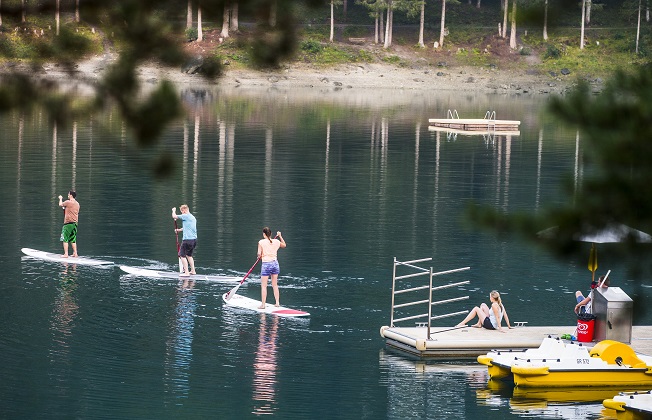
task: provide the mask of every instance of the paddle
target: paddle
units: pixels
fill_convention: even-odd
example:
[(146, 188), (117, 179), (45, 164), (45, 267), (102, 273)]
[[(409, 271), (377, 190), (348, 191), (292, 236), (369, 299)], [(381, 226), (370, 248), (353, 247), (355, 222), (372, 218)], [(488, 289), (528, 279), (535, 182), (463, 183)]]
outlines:
[(235, 295), (240, 286), (241, 286), (253, 270), (254, 268), (260, 260), (262, 256), (259, 256), (255, 262), (239, 283), (238, 285), (237, 285), (226, 294), (224, 298), (228, 301), (233, 296), (231, 295)]
[[(178, 238), (178, 234), (177, 229), (178, 228), (176, 219), (174, 219), (174, 223), (176, 240), (177, 251), (177, 255), (179, 255), (180, 245)], [(182, 273), (183, 273), (183, 266), (182, 262), (181, 257), (178, 257), (179, 267), (179, 272)]]
[(606, 281), (609, 275), (611, 270), (608, 270), (608, 271), (604, 277), (602, 281), (598, 286), (598, 287), (602, 287)]

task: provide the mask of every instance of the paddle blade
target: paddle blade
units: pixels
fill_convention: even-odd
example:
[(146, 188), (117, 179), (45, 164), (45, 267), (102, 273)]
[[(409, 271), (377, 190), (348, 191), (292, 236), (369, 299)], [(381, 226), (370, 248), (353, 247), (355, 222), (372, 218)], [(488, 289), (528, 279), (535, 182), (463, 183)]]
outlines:
[(236, 293), (239, 288), (245, 281), (259, 261), (260, 261), (261, 257), (258, 257), (256, 261), (245, 275), (238, 285), (237, 285), (231, 290), (224, 295), (224, 299), (228, 301), (232, 296), (236, 294)]
[(589, 271), (594, 272), (596, 271), (598, 267), (597, 256), (597, 249), (595, 248), (595, 244), (592, 244), (591, 251), (590, 249), (590, 254), (588, 263), (588, 267)]
[(235, 295), (240, 285), (241, 284), (238, 284), (232, 289), (224, 295), (224, 299), (227, 301), (230, 300), (233, 295)]

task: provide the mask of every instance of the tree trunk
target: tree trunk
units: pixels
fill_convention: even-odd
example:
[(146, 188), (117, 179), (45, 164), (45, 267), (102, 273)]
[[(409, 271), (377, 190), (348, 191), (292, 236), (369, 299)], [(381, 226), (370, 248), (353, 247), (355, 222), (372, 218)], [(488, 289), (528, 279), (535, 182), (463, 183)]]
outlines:
[(25, 5), (26, 0), (21, 0), (21, 22), (24, 23), (26, 22), (26, 3)]
[(271, 1), (270, 11), (269, 24), (272, 28), (276, 26), (277, 18), (276, 13), (277, 15), (277, 4), (276, 0)]
[(446, 7), (445, 9), (446, 4), (446, 0), (442, 0), (442, 10), (441, 17), (440, 32), (439, 47), (443, 49), (445, 30), (445, 19)]
[(638, 11), (638, 21), (637, 25), (636, 44), (636, 54), (638, 54), (639, 50), (639, 37), (640, 33), (641, 13), (641, 7), (642, 3), (641, 0), (639, 0)]
[(347, 12), (348, 6), (347, 8), (348, 3), (347, 0), (343, 0), (343, 13), (346, 18)]
[(79, 23), (80, 21), (79, 4), (80, 0), (75, 0), (75, 22)]
[(543, 35), (543, 39), (546, 40), (548, 39), (547, 28), (548, 8), (548, 0), (545, 0), (544, 5), (544, 18)]
[(649, 4), (649, 0), (646, 0), (646, 22), (649, 22), (650, 20), (650, 13)]
[(331, 0), (330, 5), (330, 34), (329, 41), (332, 43), (334, 39), (334, 0)]
[(383, 43), (384, 43), (385, 36), (384, 21), (384, 11), (382, 10), (380, 10), (380, 19), (379, 17), (380, 29), (379, 33), (380, 35), (380, 42)]
[(0, 1), (0, 28), (2, 25), (2, 11), (1, 4), (1, 0)]
[(201, 7), (202, 6), (198, 7), (197, 20), (197, 41), (199, 42), (203, 41), (202, 17), (202, 11)]
[(379, 14), (380, 13), (376, 12), (375, 19), (375, 27), (374, 44), (378, 44), (379, 42)]
[(226, 1), (224, 5), (223, 16), (223, 23), (222, 28), (220, 33), (220, 37), (225, 38), (223, 39), (229, 38), (230, 15), (230, 4)]
[(592, 0), (586, 0), (586, 13), (585, 18), (586, 24), (590, 24), (591, 8), (592, 4)]
[(230, 29), (235, 32), (239, 31), (239, 20), (238, 18), (239, 6), (237, 2), (232, 3), (231, 21), (231, 25)]
[(582, 0), (582, 11), (581, 30), (581, 36), (580, 49), (582, 50), (584, 47), (584, 35), (585, 15), (585, 0)]
[(386, 48), (391, 47), (393, 39), (394, 31), (394, 7), (393, 0), (389, 3), (391, 3), (391, 7), (387, 11), (387, 24), (385, 28), (386, 33), (385, 38), (385, 42)]
[(479, 10), (481, 7), (481, 0), (477, 0), (476, 8), (477, 7)]
[(504, 3), (504, 13), (502, 31), (502, 38), (505, 39), (507, 34), (507, 22), (508, 18), (509, 0), (505, 0)]
[(510, 48), (515, 49), (516, 47), (516, 22), (517, 4), (517, 0), (513, 0), (512, 3), (511, 27), (510, 30)]
[(420, 28), (419, 33), (419, 45), (420, 47), (425, 48), (424, 39), (424, 33), (425, 13), (425, 0), (423, 0), (421, 4)]
[(186, 29), (188, 29), (192, 28), (193, 24), (193, 15), (192, 4), (192, 0), (188, 0), (187, 5), (187, 12)]
[(60, 30), (60, 0), (56, 0), (55, 13), (56, 32), (55, 32), (58, 37)]
[(392, 8), (392, 0), (389, 0), (387, 4), (387, 12), (385, 29), (385, 33), (384, 48), (388, 48), (391, 44), (391, 30)]

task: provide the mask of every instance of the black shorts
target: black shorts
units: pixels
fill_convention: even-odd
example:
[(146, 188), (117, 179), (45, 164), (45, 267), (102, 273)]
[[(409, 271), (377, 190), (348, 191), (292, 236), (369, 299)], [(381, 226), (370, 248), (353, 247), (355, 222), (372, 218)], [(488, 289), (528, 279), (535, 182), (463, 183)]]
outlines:
[(194, 249), (195, 249), (197, 241), (198, 240), (195, 239), (191, 240), (183, 240), (180, 247), (179, 252), (179, 257), (192, 257)]
[(486, 317), (483, 322), (483, 326), (485, 329), (494, 330), (496, 330), (495, 329), (490, 320), (489, 317)]

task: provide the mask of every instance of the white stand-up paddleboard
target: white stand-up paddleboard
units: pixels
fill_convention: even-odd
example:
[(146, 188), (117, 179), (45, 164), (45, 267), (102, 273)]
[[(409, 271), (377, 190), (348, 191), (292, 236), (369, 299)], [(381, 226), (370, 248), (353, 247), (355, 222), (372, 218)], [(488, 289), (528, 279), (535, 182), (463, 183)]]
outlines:
[(28, 256), (38, 259), (57, 262), (75, 264), (96, 266), (100, 266), (113, 265), (113, 262), (109, 261), (100, 260), (84, 257), (73, 257), (69, 256), (68, 258), (63, 257), (62, 254), (58, 254), (41, 251), (28, 248), (22, 248), (21, 251)]
[(120, 269), (125, 272), (132, 275), (137, 276), (153, 278), (185, 279), (232, 283), (238, 282), (240, 279), (237, 277), (231, 277), (215, 275), (209, 275), (195, 274), (188, 277), (183, 277), (179, 275), (179, 272), (167, 271), (162, 271), (121, 265)]
[(311, 315), (307, 312), (293, 309), (281, 306), (277, 307), (272, 304), (267, 304), (264, 310), (260, 308), (261, 302), (247, 297), (236, 294), (233, 294), (227, 301), (226, 297), (227, 293), (222, 296), (226, 305), (254, 311), (261, 313), (265, 313), (279, 316), (290, 317), (303, 317)]

